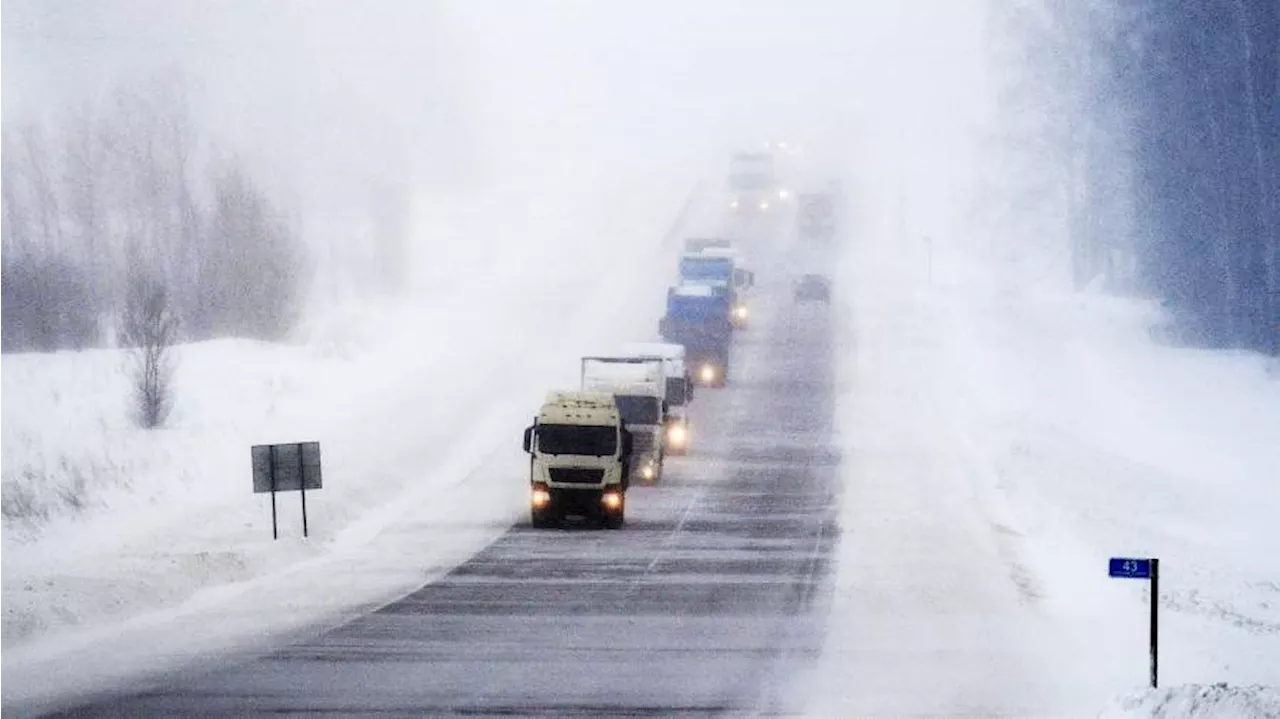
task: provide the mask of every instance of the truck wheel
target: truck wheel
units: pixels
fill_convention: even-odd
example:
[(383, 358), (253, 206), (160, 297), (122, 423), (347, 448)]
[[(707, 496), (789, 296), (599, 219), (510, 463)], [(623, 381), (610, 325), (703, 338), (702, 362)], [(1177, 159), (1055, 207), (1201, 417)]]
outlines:
[(534, 529), (541, 529), (551, 527), (555, 522), (556, 517), (553, 512), (549, 508), (542, 510), (531, 510), (531, 524)]
[(615, 530), (623, 528), (625, 518), (625, 499), (624, 504), (618, 511), (610, 513), (605, 513), (602, 518), (604, 526), (608, 529)]

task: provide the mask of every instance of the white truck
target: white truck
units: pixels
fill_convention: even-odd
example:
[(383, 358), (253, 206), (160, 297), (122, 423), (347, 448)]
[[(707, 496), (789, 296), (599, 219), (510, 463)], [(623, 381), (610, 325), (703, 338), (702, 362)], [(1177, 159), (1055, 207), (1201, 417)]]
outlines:
[(557, 391), (549, 393), (533, 424), (525, 429), (523, 445), (530, 458), (529, 469), (531, 516), (533, 526), (539, 528), (549, 526), (568, 516), (580, 516), (601, 521), (607, 528), (620, 528), (624, 522), (626, 493), (629, 483), (632, 442), (613, 395), (606, 393)]
[(593, 392), (607, 392), (613, 394), (625, 428), (631, 432), (633, 443), (631, 470), (634, 475), (648, 481), (657, 481), (662, 475), (664, 451), (662, 435), (666, 413), (664, 365), (662, 359), (625, 356), (583, 357), (581, 364), (581, 390)]
[(646, 343), (627, 343), (622, 348), (622, 352), (629, 356), (660, 359), (664, 364), (666, 413), (664, 420), (663, 440), (665, 453), (675, 455), (687, 454), (690, 438), (688, 407), (693, 395), (693, 383), (685, 361), (686, 350), (682, 344), (650, 342)]
[(749, 216), (767, 214), (775, 198), (786, 199), (786, 193), (778, 187), (774, 163), (774, 155), (770, 152), (747, 152), (736, 152), (731, 156), (728, 182), (728, 189), (730, 193), (729, 206), (732, 212), (741, 216)]

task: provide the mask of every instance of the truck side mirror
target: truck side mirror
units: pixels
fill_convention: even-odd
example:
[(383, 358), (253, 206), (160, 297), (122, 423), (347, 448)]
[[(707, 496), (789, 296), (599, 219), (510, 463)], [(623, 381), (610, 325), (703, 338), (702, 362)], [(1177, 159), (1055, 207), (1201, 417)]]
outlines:
[(747, 287), (754, 287), (754, 271), (747, 271)]
[(633, 442), (632, 433), (628, 430), (624, 428), (621, 428), (622, 446), (622, 460), (629, 460), (633, 453)]
[(523, 450), (527, 453), (531, 453), (532, 449), (532, 443), (534, 427), (530, 426), (524, 430), (523, 441)]
[(660, 336), (666, 338), (668, 329), (668, 321), (666, 317), (662, 317), (664, 318), (660, 318), (658, 325), (658, 331)]

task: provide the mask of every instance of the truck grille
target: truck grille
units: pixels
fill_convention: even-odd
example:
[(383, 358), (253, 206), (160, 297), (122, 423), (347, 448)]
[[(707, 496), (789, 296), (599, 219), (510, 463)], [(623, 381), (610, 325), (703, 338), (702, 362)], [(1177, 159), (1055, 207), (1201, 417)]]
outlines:
[(567, 468), (554, 467), (549, 469), (549, 476), (551, 481), (557, 483), (580, 484), (599, 484), (603, 481), (604, 469)]

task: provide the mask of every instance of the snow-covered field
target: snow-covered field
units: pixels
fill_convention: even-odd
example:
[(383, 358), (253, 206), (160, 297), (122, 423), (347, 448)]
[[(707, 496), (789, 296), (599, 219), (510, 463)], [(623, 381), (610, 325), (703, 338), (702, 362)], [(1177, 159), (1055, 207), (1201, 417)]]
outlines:
[[(4, 617), (4, 693), (6, 701), (105, 685), (132, 674), (192, 659), (203, 650), (266, 639), (383, 602), (470, 555), (520, 517), (525, 505), (513, 473), (521, 464), (518, 435), (547, 388), (577, 385), (577, 357), (654, 334), (678, 234), (700, 222), (694, 174), (686, 182), (637, 174), (624, 184), (595, 186), (554, 206), (522, 204), (518, 187), (425, 210), (439, 267), (428, 265), (416, 297), (335, 307), (286, 346), (226, 340), (179, 347), (175, 411), (167, 428), (148, 435), (127, 421), (124, 357), (111, 351), (9, 356), (3, 357)], [(325, 488), (308, 496), (310, 539), (302, 540), (297, 494), (280, 495), (281, 540), (272, 542), (269, 499), (252, 493), (248, 449), (252, 443), (313, 440), (323, 443)], [(395, 527), (422, 522), (438, 525), (431, 546), (396, 547)]]
[[(872, 229), (851, 244), (842, 275), (846, 335), (841, 337), (845, 490), (842, 500), (842, 543), (824, 658), (800, 691), (816, 716), (861, 715), (1089, 716), (1106, 709), (1109, 716), (1274, 716), (1280, 675), (1280, 493), (1280, 382), (1257, 356), (1171, 348), (1148, 339), (1160, 317), (1150, 305), (1133, 300), (1020, 288), (1001, 275), (939, 247), (930, 282), (923, 244)], [(1147, 693), (1147, 583), (1107, 578), (1110, 556), (1161, 557), (1161, 686), (1175, 689)], [(1232, 686), (1208, 692), (1194, 686), (1221, 682)]]

